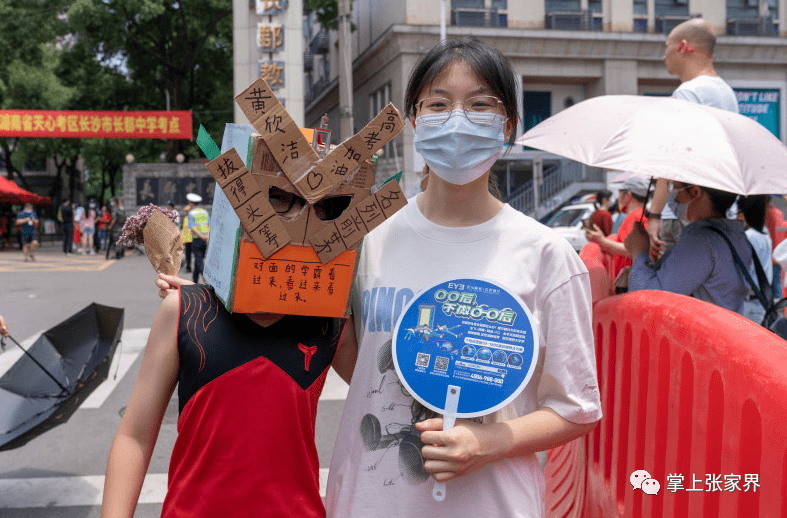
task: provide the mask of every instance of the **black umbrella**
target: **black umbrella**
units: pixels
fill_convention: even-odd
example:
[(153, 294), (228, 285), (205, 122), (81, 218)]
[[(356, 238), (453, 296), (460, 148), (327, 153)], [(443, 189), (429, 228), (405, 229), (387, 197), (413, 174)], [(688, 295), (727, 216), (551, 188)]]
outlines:
[(94, 303), (42, 334), (17, 362), (0, 378), (0, 451), (20, 447), (35, 437), (54, 427), (67, 421), (77, 408), (98, 385), (107, 378), (111, 362), (122, 332), (124, 310)]

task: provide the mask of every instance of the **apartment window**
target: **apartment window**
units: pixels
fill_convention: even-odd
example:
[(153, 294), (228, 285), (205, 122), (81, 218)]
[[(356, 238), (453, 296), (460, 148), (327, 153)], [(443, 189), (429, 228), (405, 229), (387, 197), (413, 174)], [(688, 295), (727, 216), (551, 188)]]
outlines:
[(324, 80), (325, 83), (329, 82), (331, 78), (330, 73), (330, 62), (329, 55), (326, 54), (321, 56), (319, 63), (318, 74), (320, 79)]
[(683, 0), (655, 0), (655, 15), (657, 18), (666, 16), (675, 17), (681, 16), (685, 17), (689, 17), (688, 2)]
[(674, 27), (690, 18), (687, 0), (655, 0), (655, 32), (665, 34), (669, 34)]
[(603, 30), (603, 22), (602, 5), (601, 0), (587, 0), (585, 10), (582, 4), (579, 0), (545, 0), (545, 28), (549, 29), (564, 30), (588, 30), (599, 31)]
[[(726, 12), (728, 18), (755, 18), (759, 17), (759, 0), (726, 0)], [(769, 14), (778, 17), (778, 0), (768, 0)]]
[(633, 0), (633, 32), (640, 33), (647, 33), (647, 0)]
[(455, 26), (498, 27), (507, 27), (507, 0), (451, 0), (451, 24)]
[(767, 0), (768, 12), (766, 16), (760, 16), (759, 5), (759, 0), (726, 0), (727, 26), (727, 34), (731, 35), (746, 36), (778, 36), (778, 0)]
[[(368, 120), (372, 120), (391, 100), (391, 83), (389, 82), (374, 92), (369, 95), (369, 115)], [(386, 158), (392, 158), (393, 149), (392, 148), (393, 143), (388, 143), (383, 147), (384, 151), (383, 156)]]

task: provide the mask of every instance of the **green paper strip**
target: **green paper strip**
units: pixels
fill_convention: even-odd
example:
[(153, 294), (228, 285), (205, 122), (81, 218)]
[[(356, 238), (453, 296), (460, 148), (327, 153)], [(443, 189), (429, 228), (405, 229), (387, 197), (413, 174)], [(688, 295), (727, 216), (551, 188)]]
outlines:
[(380, 185), (380, 188), (389, 182), (395, 179), (397, 182), (401, 183), (401, 179), (402, 177), (403, 171), (400, 170), (400, 171), (393, 175), (385, 181)]
[(248, 148), (247, 149), (246, 166), (251, 172), (252, 166), (253, 151), (254, 145), (254, 141), (252, 136), (250, 136), (248, 140), (249, 140)]
[(196, 142), (205, 155), (209, 160), (213, 160), (220, 156), (220, 150), (213, 140), (202, 125), (200, 125)]

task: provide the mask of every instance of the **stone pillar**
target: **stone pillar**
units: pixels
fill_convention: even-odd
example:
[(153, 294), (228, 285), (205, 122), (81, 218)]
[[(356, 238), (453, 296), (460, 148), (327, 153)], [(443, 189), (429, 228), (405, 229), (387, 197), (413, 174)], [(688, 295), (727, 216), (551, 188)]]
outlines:
[(603, 95), (635, 95), (638, 93), (637, 64), (636, 60), (616, 60), (608, 59), (604, 61), (602, 77), (597, 81), (589, 86), (588, 90), (589, 97), (593, 97)]
[(614, 32), (627, 32), (629, 33), (633, 31), (633, 4), (632, 0), (610, 0), (603, 3), (604, 7), (604, 23), (605, 29)]
[(646, 0), (647, 17), (647, 21), (648, 33), (652, 33), (655, 32), (655, 0)]
[(545, 4), (543, 0), (536, 1), (530, 0), (508, 0), (507, 4), (508, 22), (508, 27), (513, 28), (536, 29), (543, 29), (545, 20)]
[(714, 33), (718, 36), (726, 33), (726, 4), (717, 0), (689, 0), (689, 12), (691, 15), (698, 14), (713, 27)]

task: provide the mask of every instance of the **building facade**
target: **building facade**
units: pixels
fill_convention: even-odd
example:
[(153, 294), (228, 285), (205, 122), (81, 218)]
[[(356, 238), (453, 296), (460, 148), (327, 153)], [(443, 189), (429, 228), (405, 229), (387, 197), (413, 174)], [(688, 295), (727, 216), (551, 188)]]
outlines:
[[(405, 88), (414, 63), (440, 39), (441, 1), (445, 2), (447, 38), (473, 36), (495, 46), (509, 59), (521, 83), (520, 132), (565, 108), (590, 97), (609, 94), (668, 95), (680, 84), (677, 78), (668, 74), (662, 61), (666, 35), (676, 25), (692, 16), (700, 16), (713, 25), (718, 37), (714, 59), (717, 72), (737, 90), (743, 113), (757, 118), (784, 142), (786, 134), (787, 106), (787, 0), (402, 0), (395, 2), (380, 0), (354, 0), (352, 6), (353, 120), (358, 131), (389, 101), (402, 110)], [(335, 136), (339, 134), (338, 32), (321, 29), (311, 13), (303, 15), (303, 124), (316, 127), (325, 113)], [(414, 128), (408, 124), (395, 142), (385, 148), (379, 162), (380, 178), (403, 169), (403, 187), (408, 194), (417, 193), (422, 162), (413, 147)], [(511, 196), (532, 178), (533, 151), (514, 148), (494, 167), (506, 196)], [(249, 7), (245, 0), (235, 0), (235, 4)]]
[[(737, 90), (742, 113), (756, 118), (783, 141), (787, 136), (787, 0), (399, 0), (352, 0), (353, 121), (357, 132), (389, 101), (402, 110), (405, 90), (414, 63), (440, 39), (440, 3), (445, 2), (447, 38), (472, 36), (495, 46), (509, 59), (521, 84), (520, 107), (521, 133), (547, 117), (589, 97), (608, 94), (669, 95), (680, 82), (668, 74), (663, 63), (664, 43), (671, 28), (693, 16), (700, 16), (712, 24), (718, 37), (714, 59), (717, 72)], [(339, 134), (339, 47), (337, 31), (321, 28), (313, 13), (304, 12), (302, 0), (234, 0), (236, 94), (262, 74), (264, 62), (279, 62), (285, 70), (284, 86), (279, 93), (296, 122), (309, 127), (319, 126), (322, 116), (327, 113), (335, 144)], [(403, 187), (409, 195), (418, 191), (423, 163), (413, 148), (414, 129), (408, 123), (401, 135), (383, 149), (379, 162), (378, 180), (403, 169)], [(533, 178), (533, 152), (515, 146), (494, 166), (505, 197), (511, 197)], [(284, 46), (270, 51), (261, 45), (260, 23), (284, 25)], [(259, 15), (262, 9), (281, 9), (278, 15)], [(235, 122), (248, 123), (236, 107)], [(544, 158), (544, 175), (550, 167), (548, 155)]]

